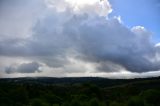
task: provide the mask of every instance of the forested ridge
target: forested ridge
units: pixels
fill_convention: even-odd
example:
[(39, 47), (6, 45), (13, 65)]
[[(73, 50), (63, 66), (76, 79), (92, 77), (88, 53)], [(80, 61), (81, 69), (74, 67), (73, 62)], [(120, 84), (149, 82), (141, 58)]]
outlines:
[(39, 78), (12, 78), (0, 79), (0, 106), (160, 106), (160, 77), (155, 78), (129, 79), (110, 79), (94, 77), (64, 78), (55, 78), (45, 77), (41, 77)]

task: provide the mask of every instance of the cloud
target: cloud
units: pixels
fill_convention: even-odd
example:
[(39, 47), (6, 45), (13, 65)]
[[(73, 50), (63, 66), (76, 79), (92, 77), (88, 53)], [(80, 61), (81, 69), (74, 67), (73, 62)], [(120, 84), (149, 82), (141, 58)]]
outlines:
[(17, 0), (11, 1), (13, 0), (1, 0), (0, 3), (0, 30), (1, 28), (0, 36), (4, 36), (10, 38), (25, 38), (29, 36), (30, 36), (32, 27), (37, 20), (46, 8), (46, 7), (43, 0), (29, 0), (25, 1)]
[[(72, 15), (68, 20), (61, 23), (60, 21), (62, 17), (59, 15), (57, 15), (61, 17), (56, 17), (55, 14), (46, 18), (37, 24), (34, 29), (35, 33), (34, 38), (40, 46), (45, 48), (40, 50), (44, 50), (47, 54), (50, 54), (56, 57), (58, 55), (62, 55), (67, 64), (67, 62), (64, 57), (68, 55), (68, 51), (72, 49), (77, 52), (78, 56), (75, 58), (88, 62), (95, 63), (99, 64), (99, 68), (96, 70), (102, 69), (107, 72), (110, 70), (115, 71), (115, 65), (118, 68), (117, 71), (123, 68), (129, 71), (136, 72), (143, 72), (155, 70), (159, 70), (159, 62), (153, 62), (148, 58), (154, 58), (155, 52), (156, 54), (154, 45), (151, 40), (151, 33), (144, 28), (139, 26), (130, 29), (126, 27), (115, 18), (107, 19), (101, 17), (97, 17), (91, 18), (86, 14), (80, 15)], [(112, 65), (106, 65), (111, 62), (114, 67), (113, 69), (109, 69)], [(38, 49), (38, 53), (44, 53), (40, 52)], [(70, 15), (69, 13), (66, 15)], [(46, 26), (49, 25), (49, 27)], [(65, 65), (65, 63), (62, 64)]]
[[(83, 73), (87, 74), (95, 72), (96, 73), (112, 73), (124, 71), (135, 73), (140, 73), (152, 71), (156, 71), (160, 70), (160, 60), (156, 59), (159, 54), (159, 50), (157, 46), (152, 42), (152, 35), (148, 30), (141, 26), (135, 26), (131, 29), (125, 26), (122, 22), (119, 17), (115, 17), (111, 18), (107, 17), (112, 10), (111, 6), (107, 0), (105, 0), (104, 4), (97, 4), (97, 0), (95, 3), (87, 4), (89, 2), (79, 5), (73, 3), (69, 0), (45, 0), (47, 7), (43, 12), (34, 25), (31, 30), (32, 30), (30, 37), (24, 38), (8, 38), (4, 37), (0, 39), (0, 55), (8, 57), (22, 57), (26, 59), (37, 61), (41, 63), (45, 64), (46, 67), (54, 69), (53, 71), (61, 70), (60, 72), (64, 75), (71, 75), (71, 73)], [(35, 62), (30, 63), (18, 63), (21, 64), (15, 67), (11, 65), (12, 66), (7, 67), (5, 71), (7, 73), (32, 73), (39, 72), (40, 65)], [(100, 6), (102, 7), (97, 7), (97, 5)], [(104, 7), (101, 5), (106, 5)]]
[(52, 8), (59, 12), (62, 12), (68, 10), (72, 11), (72, 13), (77, 14), (84, 14), (84, 13), (92, 16), (93, 15), (105, 16), (105, 17), (110, 13), (112, 12), (112, 9), (110, 4), (108, 0), (102, 0), (104, 1), (96, 0), (91, 0), (93, 1), (89, 0), (53, 0), (55, 1), (51, 0), (45, 0), (47, 5), (48, 5), (48, 7)]
[(30, 73), (41, 72), (39, 69), (40, 66), (41, 65), (36, 62), (31, 62), (33, 63), (23, 63), (17, 66), (14, 66), (6, 67), (5, 71), (7, 74), (18, 73)]

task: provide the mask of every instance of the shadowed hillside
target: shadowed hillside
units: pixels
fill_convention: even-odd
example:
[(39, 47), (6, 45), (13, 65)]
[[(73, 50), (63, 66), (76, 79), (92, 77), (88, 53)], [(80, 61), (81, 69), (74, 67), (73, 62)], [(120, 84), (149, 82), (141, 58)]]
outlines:
[(160, 96), (160, 77), (156, 78), (134, 79), (116, 79), (96, 78), (92, 77), (74, 78), (46, 78), (40, 77), (42, 78), (18, 78), (4, 79), (0, 79), (0, 106), (77, 106), (75, 105), (82, 106), (160, 106), (159, 104)]

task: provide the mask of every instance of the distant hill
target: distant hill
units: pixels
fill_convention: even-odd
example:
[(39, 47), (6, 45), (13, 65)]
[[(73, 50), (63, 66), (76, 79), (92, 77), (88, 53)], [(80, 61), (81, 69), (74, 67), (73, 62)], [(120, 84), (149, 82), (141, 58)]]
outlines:
[(103, 87), (108, 87), (124, 85), (129, 84), (136, 84), (147, 83), (151, 82), (152, 83), (156, 83), (160, 85), (160, 77), (146, 78), (127, 79), (112, 79), (97, 77), (66, 77), (62, 78), (46, 77), (25, 77), (23, 78), (2, 78), (0, 79), (0, 83), (4, 83), (25, 84), (35, 84), (50, 85), (50, 84), (55, 85), (71, 85), (75, 84), (90, 83)]

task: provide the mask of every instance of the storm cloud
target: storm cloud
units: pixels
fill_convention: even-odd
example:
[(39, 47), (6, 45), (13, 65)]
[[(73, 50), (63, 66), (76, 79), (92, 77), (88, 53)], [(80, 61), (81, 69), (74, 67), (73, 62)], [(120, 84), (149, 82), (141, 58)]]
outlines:
[[(87, 69), (92, 69), (90, 67), (94, 68), (93, 72), (106, 72), (104, 73), (119, 72), (125, 70), (131, 72), (141, 73), (144, 72), (156, 71), (160, 70), (160, 60), (156, 59), (159, 54), (159, 46), (154, 46), (156, 45), (152, 40), (152, 33), (142, 26), (134, 26), (133, 28), (129, 28), (123, 24), (123, 20), (118, 17), (108, 17), (108, 15), (112, 10), (111, 6), (107, 0), (105, 2), (106, 9), (101, 5), (96, 11), (98, 1), (93, 4), (86, 4), (82, 6), (80, 5), (76, 8), (80, 8), (78, 10), (74, 10), (76, 6), (73, 6), (71, 2), (69, 2), (62, 0), (53, 0), (55, 1), (46, 0), (41, 4), (45, 4), (43, 12), (40, 16), (31, 27), (31, 32), (29, 37), (22, 38), (20, 37), (14, 38), (2, 37), (0, 40), (0, 55), (8, 57), (23, 57), (31, 61), (38, 61), (42, 63), (51, 68), (61, 69), (65, 73), (87, 71)], [(9, 74), (14, 73), (31, 73), (40, 72), (39, 69), (40, 65), (35, 62), (29, 63), (21, 63), (18, 67), (7, 66), (4, 71)], [(88, 67), (81, 70), (79, 66), (83, 66)], [(84, 66), (87, 64), (90, 66)]]
[(34, 62), (30, 63), (24, 63), (17, 66), (14, 66), (6, 67), (5, 72), (9, 74), (16, 73), (31, 73), (40, 72), (39, 68), (40, 66), (38, 63)]

